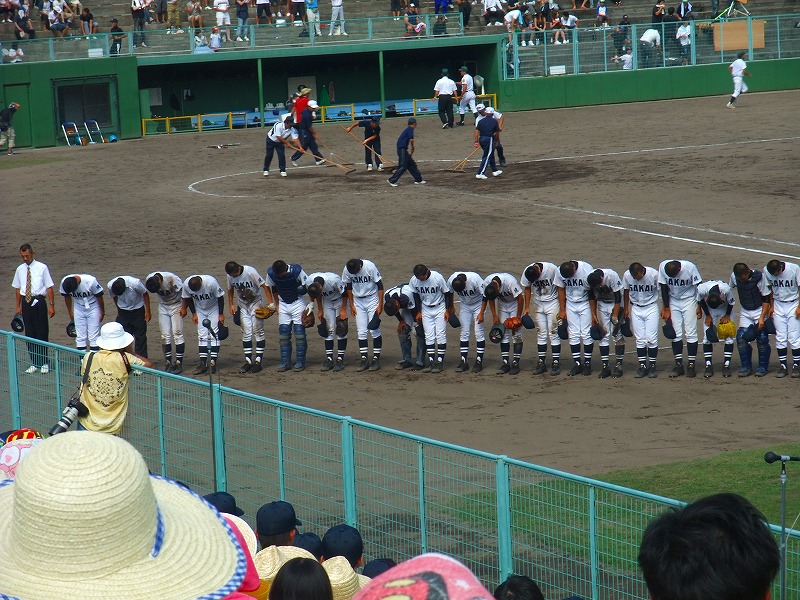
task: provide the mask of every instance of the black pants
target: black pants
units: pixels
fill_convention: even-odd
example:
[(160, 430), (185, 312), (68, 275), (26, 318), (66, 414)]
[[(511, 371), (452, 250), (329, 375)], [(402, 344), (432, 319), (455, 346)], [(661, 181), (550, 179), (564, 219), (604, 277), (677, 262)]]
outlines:
[(453, 127), (454, 121), (453, 104), (451, 95), (440, 95), (438, 99), (438, 113), (442, 124), (446, 124), (451, 127)]
[[(30, 304), (26, 302), (23, 296), (21, 303), (22, 315), (25, 331), (25, 335), (30, 338), (45, 341), (49, 341), (49, 322), (47, 306), (47, 301), (45, 296), (37, 296), (33, 297)], [(41, 345), (34, 342), (27, 342), (27, 347), (30, 359), (32, 365), (39, 367), (49, 362), (47, 347)]]
[(147, 348), (147, 325), (144, 315), (144, 307), (132, 310), (127, 310), (119, 309), (116, 321), (122, 325), (124, 330), (134, 336), (134, 343), (135, 353), (144, 357), (148, 357)]
[[(371, 165), (373, 161), (373, 155), (375, 164), (379, 166), (382, 164), (380, 159), (377, 155), (382, 154), (381, 145), (380, 139), (376, 139), (365, 144), (365, 162), (367, 165)], [(374, 156), (370, 148), (376, 153)]]
[(397, 148), (398, 160), (398, 167), (395, 171), (394, 175), (390, 178), (389, 182), (396, 183), (402, 175), (407, 171), (411, 174), (415, 181), (421, 181), (422, 177), (419, 171), (416, 163), (406, 148)]
[[(316, 161), (323, 159), (315, 138), (310, 131), (301, 129), (299, 132), (299, 136), (303, 150), (310, 150)], [(291, 161), (297, 161), (304, 155), (297, 150), (291, 157)]]
[(279, 141), (277, 142), (271, 140), (267, 136), (266, 145), (266, 151), (263, 170), (268, 171), (274, 155), (277, 151), (279, 168), (281, 172), (286, 172), (286, 163), (285, 148), (283, 143)]

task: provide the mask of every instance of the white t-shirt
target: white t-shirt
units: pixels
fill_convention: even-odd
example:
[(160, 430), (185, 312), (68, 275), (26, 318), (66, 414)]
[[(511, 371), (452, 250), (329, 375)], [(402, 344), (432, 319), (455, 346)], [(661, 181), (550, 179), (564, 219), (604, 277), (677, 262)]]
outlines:
[(161, 300), (162, 304), (169, 305), (173, 305), (180, 304), (183, 286), (183, 282), (180, 277), (170, 272), (162, 271), (159, 271), (148, 274), (146, 280), (159, 273), (162, 277), (162, 281), (161, 286), (157, 293)]
[(567, 17), (561, 16), (561, 22), (564, 27), (569, 28), (574, 28), (578, 22), (578, 19), (574, 15), (570, 15)]
[(647, 29), (644, 33), (640, 39), (640, 42), (647, 43), (652, 45), (659, 46), (661, 38), (659, 32), (655, 29)]
[(365, 297), (377, 293), (378, 289), (378, 284), (382, 279), (380, 272), (375, 264), (371, 261), (362, 258), (362, 267), (356, 274), (351, 274), (345, 266), (341, 278), (344, 284), (351, 284), (354, 297)]
[(620, 62), (623, 70), (633, 70), (633, 58), (631, 54), (625, 53), (619, 57)]
[(520, 10), (516, 9), (510, 11), (505, 15), (504, 19), (505, 23), (509, 25), (515, 20), (518, 22), (522, 22), (522, 14)]
[(658, 280), (658, 271), (652, 267), (646, 266), (644, 275), (640, 280), (636, 280), (631, 274), (629, 270), (626, 270), (622, 277), (623, 286), (629, 293), (629, 301), (633, 304), (641, 306), (645, 306), (658, 302), (659, 291)]
[(678, 39), (681, 46), (689, 46), (691, 42), (690, 36), (691, 34), (691, 28), (689, 24), (683, 23), (677, 30), (676, 35), (676, 39)]
[(659, 276), (658, 283), (668, 285), (670, 298), (681, 299), (694, 298), (696, 294), (696, 287), (702, 282), (702, 278), (694, 264), (688, 261), (678, 261), (681, 266), (680, 270), (675, 277), (669, 277), (665, 271), (665, 266), (673, 260), (664, 260), (659, 267)]
[(557, 270), (554, 282), (556, 286), (565, 289), (566, 299), (573, 302), (585, 302), (589, 300), (590, 292), (590, 287), (587, 280), (588, 275), (592, 273), (594, 269), (589, 263), (582, 261), (576, 261), (578, 265), (572, 277), (566, 279), (562, 277), (560, 270)]
[(201, 286), (197, 292), (192, 291), (189, 287), (189, 282), (194, 275), (189, 277), (184, 281), (182, 293), (182, 298), (187, 299), (192, 298), (194, 302), (195, 307), (198, 311), (211, 312), (216, 311), (218, 306), (218, 298), (222, 297), (226, 294), (215, 278), (209, 275), (198, 275), (202, 280)]
[(558, 292), (554, 282), (558, 269), (555, 264), (548, 262), (541, 262), (542, 267), (540, 277), (535, 281), (529, 281), (524, 272), (535, 263), (529, 265), (523, 272), (520, 282), (523, 288), (531, 286), (533, 298), (534, 296), (537, 302), (548, 302), (558, 299)]
[(214, 0), (213, 6), (215, 10), (226, 12), (229, 10), (230, 5), (228, 0)]
[[(116, 299), (117, 307), (123, 310), (134, 310), (144, 306), (144, 294), (148, 293), (146, 288), (142, 282), (137, 278), (129, 276), (116, 277), (109, 281), (108, 286), (109, 293), (111, 297)], [(125, 281), (126, 289), (120, 296), (115, 296), (111, 290), (113, 282), (120, 278)]]
[(745, 61), (741, 58), (737, 58), (730, 66), (731, 73), (733, 77), (742, 77), (743, 73), (747, 66)]
[[(483, 298), (484, 284), (484, 280), (478, 273), (466, 271), (457, 271), (450, 276), (448, 283), (450, 291), (457, 295), (462, 303), (468, 305), (473, 305), (481, 303)], [(465, 287), (463, 291), (457, 293), (453, 288), (453, 281), (462, 273), (466, 276)]]
[(764, 275), (768, 282), (774, 298), (777, 301), (791, 302), (798, 298), (798, 289), (800, 286), (800, 268), (796, 263), (785, 262), (785, 268), (783, 272), (776, 276), (771, 275), (765, 266), (763, 271)]
[(429, 277), (425, 280), (421, 280), (414, 276), (409, 280), (409, 285), (414, 291), (414, 293), (418, 294), (423, 305), (429, 307), (437, 306), (443, 303), (445, 299), (444, 294), (450, 291), (449, 286), (444, 278), (439, 272), (431, 270)]

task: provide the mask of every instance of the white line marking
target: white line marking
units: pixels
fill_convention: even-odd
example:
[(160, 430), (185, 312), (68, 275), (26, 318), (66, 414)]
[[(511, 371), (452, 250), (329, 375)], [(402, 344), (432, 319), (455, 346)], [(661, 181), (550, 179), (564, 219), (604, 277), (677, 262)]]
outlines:
[(618, 226), (605, 223), (595, 222), (594, 225), (602, 226), (608, 228), (624, 231), (687, 242), (707, 245), (729, 249), (739, 250), (772, 256), (778, 256), (793, 259), (800, 259), (800, 256), (791, 255), (778, 253), (757, 249), (739, 246), (733, 246), (729, 244), (713, 242), (684, 237), (642, 230)]

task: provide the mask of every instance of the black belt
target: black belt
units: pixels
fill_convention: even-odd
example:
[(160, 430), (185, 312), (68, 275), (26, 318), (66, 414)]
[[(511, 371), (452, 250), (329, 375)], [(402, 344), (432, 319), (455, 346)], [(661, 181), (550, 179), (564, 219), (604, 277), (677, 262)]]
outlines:
[(657, 304), (657, 301), (652, 302), (647, 304), (640, 304), (632, 302), (630, 303), (633, 305), (637, 307), (645, 307)]
[(786, 300), (778, 299), (776, 297), (775, 301), (787, 303), (792, 303), (798, 300), (797, 296), (796, 298)]
[(450, 94), (441, 94), (440, 93), (439, 98), (450, 98), (453, 96)]

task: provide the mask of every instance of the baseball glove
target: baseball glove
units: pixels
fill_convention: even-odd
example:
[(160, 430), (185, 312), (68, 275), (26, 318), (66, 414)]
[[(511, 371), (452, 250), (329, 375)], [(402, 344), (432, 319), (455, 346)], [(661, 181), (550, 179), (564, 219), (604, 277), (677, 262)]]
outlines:
[(335, 331), (336, 335), (340, 337), (345, 337), (348, 333), (348, 319), (343, 319), (337, 318), (336, 320)]
[(20, 333), (24, 331), (24, 324), (20, 313), (16, 313), (14, 317), (11, 322), (11, 327), (14, 332)]
[(727, 339), (736, 337), (736, 326), (731, 320), (726, 323), (719, 323), (717, 329), (717, 333), (719, 340)]
[(508, 317), (503, 323), (505, 329), (511, 330), (515, 330), (522, 326), (522, 322), (520, 318), (516, 317)]
[(301, 321), (304, 327), (307, 328), (313, 327), (315, 323), (314, 311), (306, 309), (302, 314)]
[(264, 306), (257, 308), (254, 312), (255, 317), (259, 319), (267, 319), (273, 315), (276, 311), (274, 306)]

